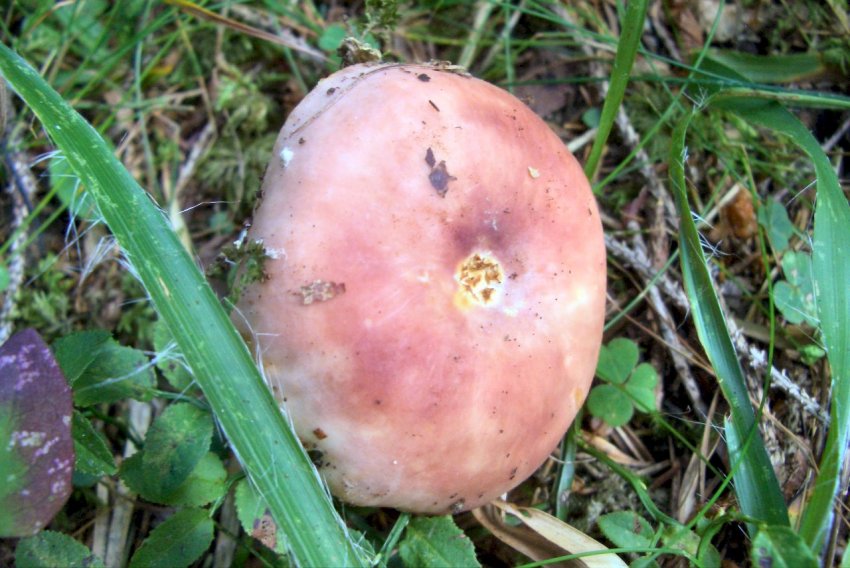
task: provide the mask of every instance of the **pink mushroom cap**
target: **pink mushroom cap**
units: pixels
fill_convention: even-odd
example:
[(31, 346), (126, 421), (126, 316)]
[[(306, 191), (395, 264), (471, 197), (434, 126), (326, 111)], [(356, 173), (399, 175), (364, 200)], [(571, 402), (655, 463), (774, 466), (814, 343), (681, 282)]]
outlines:
[(454, 513), (481, 506), (521, 483), (545, 461), (576, 416), (593, 379), (602, 334), (606, 280), (606, 258), (600, 216), (588, 182), (578, 162), (544, 122), (511, 94), (483, 81), (427, 65), (367, 64), (348, 67), (326, 78), (292, 111), (277, 140), (249, 237), (262, 241), (268, 252), (267, 279), (248, 289), (239, 306), (272, 389), (308, 449), (319, 451), (318, 468), (334, 494), (346, 502), (433, 514)]

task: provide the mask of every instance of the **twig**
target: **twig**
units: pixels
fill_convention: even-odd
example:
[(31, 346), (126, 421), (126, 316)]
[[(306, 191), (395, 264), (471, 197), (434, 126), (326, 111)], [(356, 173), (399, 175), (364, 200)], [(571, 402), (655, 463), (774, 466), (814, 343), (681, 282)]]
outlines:
[[(830, 420), (828, 413), (822, 407), (820, 403), (789, 378), (784, 370), (779, 370), (772, 366), (770, 368), (771, 386), (780, 390), (799, 403), (801, 407), (824, 425), (828, 427)], [(744, 334), (731, 318), (727, 322), (736, 350), (744, 357), (751, 368), (755, 371), (764, 371), (767, 367), (767, 356), (764, 350), (749, 344)]]
[(192, 144), (192, 148), (181, 168), (180, 167), (178, 178), (173, 189), (173, 196), (174, 200), (179, 201), (179, 197), (182, 192), (195, 173), (199, 161), (209, 148), (214, 140), (214, 135), (216, 132), (216, 125), (213, 121), (209, 121), (198, 135)]
[(838, 143), (841, 139), (850, 129), (850, 117), (848, 117), (826, 142), (822, 145), (822, 149), (826, 152), (831, 151)]
[(12, 325), (11, 316), (16, 306), (18, 292), (23, 282), (25, 269), (25, 257), (23, 247), (28, 232), (22, 227), (28, 212), (27, 204), (35, 193), (37, 184), (27, 162), (25, 154), (13, 151), (6, 154), (7, 166), (11, 172), (11, 180), (6, 189), (10, 195), (13, 203), (12, 214), (9, 231), (12, 236), (7, 255), (8, 284), (3, 292), (4, 297), (0, 312), (0, 344), (4, 343), (12, 333)]
[[(105, 564), (110, 567), (126, 565), (128, 553), (127, 544), (134, 506), (134, 501), (130, 499), (131, 491), (122, 483), (118, 483), (111, 511), (107, 509), (95, 519), (95, 537), (92, 547), (93, 553), (103, 559)], [(150, 403), (145, 403), (129, 399), (127, 413), (131, 428), (143, 438), (151, 422), (152, 418), (152, 408)], [(130, 457), (138, 450), (129, 437), (125, 444), (124, 457)]]
[[(819, 403), (788, 377), (786, 371), (771, 366), (770, 371), (772, 387), (780, 390), (799, 403), (803, 409), (825, 425), (829, 425), (829, 416)], [(655, 276), (656, 272), (643, 248), (633, 248), (606, 234), (606, 246), (609, 252), (638, 273), (644, 281), (649, 281)], [(750, 344), (731, 319), (727, 318), (730, 332), (737, 350), (753, 370), (758, 371), (766, 369), (767, 357), (764, 351)], [(690, 308), (686, 295), (679, 284), (666, 275), (662, 275), (655, 280), (658, 288), (681, 309), (686, 311)], [(653, 302), (653, 308), (657, 307)]]
[(660, 12), (664, 9), (660, 3), (653, 3), (649, 10), (649, 14), (653, 29), (656, 33), (656, 35), (661, 41), (672, 59), (676, 61), (682, 61), (682, 58), (674, 39), (661, 20), (661, 16)]
[[(701, 397), (699, 386), (694, 378), (688, 361), (682, 354), (685, 350), (676, 331), (676, 325), (660, 293), (659, 288), (651, 283), (655, 273), (651, 269), (642, 271), (641, 275), (645, 285), (649, 287), (648, 291), (651, 306), (659, 318), (660, 327), (674, 366), (677, 371), (688, 396), (700, 416), (705, 417), (707, 412), (707, 408)], [(645, 262), (649, 262), (646, 246), (636, 221), (629, 221), (627, 227), (635, 233), (632, 239), (633, 249)], [(673, 294), (678, 296), (681, 289), (676, 290), (667, 277), (668, 286)], [(682, 291), (681, 296), (685, 296)]]
[(320, 51), (311, 46), (304, 40), (294, 35), (290, 30), (281, 28), (271, 32), (251, 26), (183, 0), (164, 0), (169, 4), (176, 6), (182, 10), (197, 17), (211, 22), (217, 25), (230, 28), (237, 32), (264, 40), (299, 52), (315, 61), (322, 62), (327, 61), (327, 56)]
[(213, 568), (225, 568), (233, 565), (233, 560), (237, 545), (237, 541), (233, 535), (239, 535), (240, 525), (235, 506), (233, 495), (231, 494), (226, 497), (220, 509), (219, 528), (214, 551), (214, 555)]

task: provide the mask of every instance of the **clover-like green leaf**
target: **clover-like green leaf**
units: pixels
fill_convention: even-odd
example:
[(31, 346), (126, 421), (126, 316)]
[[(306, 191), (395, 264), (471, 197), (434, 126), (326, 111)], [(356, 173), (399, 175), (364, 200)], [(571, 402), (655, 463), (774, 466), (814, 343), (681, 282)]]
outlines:
[(209, 546), (213, 539), (214, 523), (205, 509), (183, 509), (172, 516), (152, 531), (150, 535), (136, 552), (130, 562), (130, 568), (169, 566), (176, 568), (192, 564)]
[(591, 391), (586, 402), (589, 411), (595, 416), (603, 420), (612, 427), (618, 427), (627, 423), (631, 418), (633, 414), (633, 404), (629, 397), (621, 390), (614, 385), (606, 384), (595, 386)]
[(213, 425), (211, 414), (187, 403), (178, 403), (170, 406), (159, 416), (151, 427), (145, 442), (143, 465), (146, 474), (156, 480), (157, 495), (164, 497), (176, 490), (187, 478), (210, 448)]
[(105, 563), (91, 552), (86, 546), (69, 536), (58, 532), (50, 531), (43, 531), (33, 536), (23, 539), (18, 543), (15, 553), (15, 563), (18, 568), (33, 568), (75, 566), (83, 566), (89, 568), (103, 568)]
[(154, 327), (153, 339), (154, 347), (158, 355), (156, 362), (157, 367), (172, 386), (179, 391), (184, 392), (191, 388), (194, 383), (194, 379), (188, 368), (182, 360), (182, 355), (177, 351), (177, 347), (172, 335), (166, 324), (163, 320), (158, 320)]
[(55, 355), (73, 390), (75, 404), (79, 406), (90, 406), (95, 404), (114, 402), (124, 398), (133, 398), (141, 400), (150, 400), (155, 383), (155, 378), (146, 355), (139, 350), (124, 346), (112, 339), (108, 332), (100, 330), (94, 330), (76, 333), (57, 340), (53, 346)]
[(76, 457), (75, 470), (79, 472), (98, 477), (115, 473), (116, 467), (112, 453), (104, 437), (80, 411), (74, 411), (72, 425), (72, 433)]
[(800, 324), (805, 323), (813, 327), (818, 327), (818, 322), (816, 316), (816, 307), (814, 303), (814, 290), (811, 255), (804, 252), (787, 251), (782, 259), (782, 267), (786, 280), (777, 282), (774, 286), (774, 298), (776, 305), (787, 321), (793, 324)]
[(777, 201), (771, 197), (768, 197), (763, 207), (759, 209), (758, 216), (758, 221), (765, 229), (771, 246), (775, 252), (780, 252), (785, 251), (788, 247), (789, 241), (794, 233), (794, 227), (790, 220), (786, 209)]
[(287, 540), (285, 535), (275, 522), (265, 501), (252, 486), (249, 480), (245, 478), (238, 483), (235, 492), (235, 502), (238, 518), (244, 530), (253, 537), (269, 548), (274, 550), (281, 554), (285, 554), (287, 549)]
[(638, 409), (644, 412), (650, 412), (656, 410), (655, 388), (658, 383), (658, 374), (654, 367), (648, 363), (640, 363), (634, 370), (624, 387), (627, 392), (632, 398), (635, 405)]
[(432, 567), (452, 566), (457, 567), (480, 567), (471, 541), (455, 523), (450, 515), (440, 517), (416, 517), (411, 520), (406, 529), (405, 534), (399, 545), (399, 552), (405, 566)]
[(637, 344), (632, 340), (624, 338), (616, 338), (601, 348), (599, 359), (596, 372), (599, 377), (608, 382), (615, 384), (623, 384), (639, 361), (639, 352)]
[(633, 511), (619, 511), (601, 516), (598, 521), (599, 528), (606, 537), (616, 546), (622, 548), (632, 547), (636, 548), (649, 547), (652, 543), (654, 532), (648, 521)]

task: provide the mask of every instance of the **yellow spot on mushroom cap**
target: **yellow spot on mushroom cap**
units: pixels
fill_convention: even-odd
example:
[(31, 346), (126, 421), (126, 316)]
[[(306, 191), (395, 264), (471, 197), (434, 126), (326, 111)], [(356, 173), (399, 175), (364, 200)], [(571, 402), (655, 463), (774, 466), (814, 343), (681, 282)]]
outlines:
[(500, 298), (502, 285), (505, 280), (504, 272), (499, 261), (488, 252), (475, 252), (462, 261), (455, 272), (455, 279), (459, 285), (454, 297), (454, 302), (457, 307), (463, 309), (468, 309), (474, 306), (491, 307), (497, 304)]

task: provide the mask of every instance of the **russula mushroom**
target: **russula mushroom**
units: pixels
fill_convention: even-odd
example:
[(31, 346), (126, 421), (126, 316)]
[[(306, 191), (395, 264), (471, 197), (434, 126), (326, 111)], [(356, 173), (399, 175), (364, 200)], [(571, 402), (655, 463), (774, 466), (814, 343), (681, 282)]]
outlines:
[(572, 422), (590, 387), (600, 346), (604, 311), (606, 262), (600, 218), (586, 176), (560, 139), (527, 107), (507, 92), (464, 74), (429, 65), (367, 64), (351, 66), (324, 79), (291, 113), (278, 138), (249, 236), (262, 241), (272, 258), (266, 263), (268, 279), (251, 287), (240, 302), (240, 316), (248, 325), (270, 384), (334, 494), (349, 503), (436, 514), (463, 511), (482, 505), (519, 484), (542, 464)]

